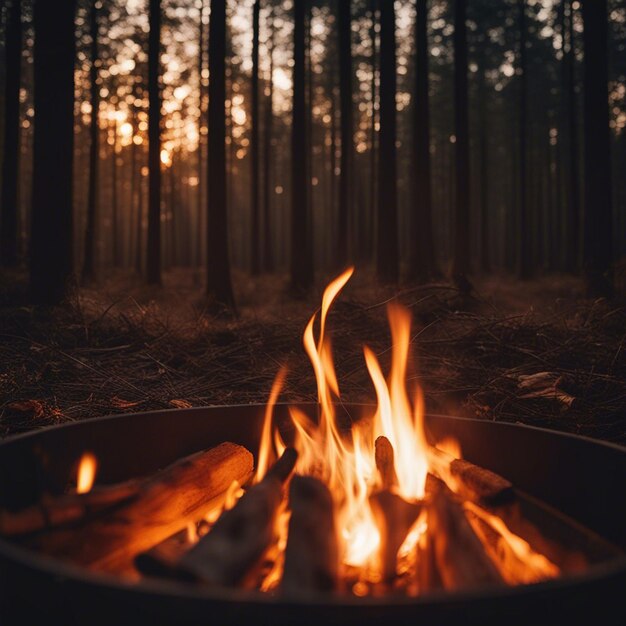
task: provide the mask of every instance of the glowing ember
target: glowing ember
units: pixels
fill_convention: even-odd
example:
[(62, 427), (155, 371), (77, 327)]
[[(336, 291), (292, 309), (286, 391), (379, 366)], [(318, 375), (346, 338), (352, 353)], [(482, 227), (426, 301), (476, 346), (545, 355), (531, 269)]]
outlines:
[(77, 476), (77, 493), (82, 494), (88, 493), (92, 489), (95, 479), (97, 467), (97, 461), (95, 455), (90, 452), (85, 452), (80, 459)]

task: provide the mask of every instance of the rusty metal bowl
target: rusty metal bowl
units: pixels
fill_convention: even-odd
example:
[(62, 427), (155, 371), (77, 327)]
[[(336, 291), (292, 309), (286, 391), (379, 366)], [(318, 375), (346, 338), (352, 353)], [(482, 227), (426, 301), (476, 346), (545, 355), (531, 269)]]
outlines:
[[(168, 581), (148, 580), (136, 583), (89, 571), (47, 557), (0, 538), (0, 624), (53, 625), (145, 624), (286, 625), (321, 624), (361, 625), (468, 624), (626, 624), (626, 512), (626, 448), (589, 439), (523, 425), (432, 415), (427, 418), (427, 427), (436, 439), (448, 435), (458, 439), (466, 459), (503, 475), (524, 492), (558, 510), (617, 548), (613, 557), (594, 564), (582, 573), (532, 585), (458, 593), (434, 593), (415, 598), (377, 598), (323, 597), (307, 603), (238, 590), (210, 589)], [(106, 417), (44, 429), (0, 442), (0, 506), (16, 508), (36, 502), (43, 489), (61, 489), (82, 452), (89, 448), (99, 457), (99, 482), (114, 482), (154, 471), (183, 456), (230, 439), (257, 451), (264, 407), (247, 405), (164, 411)], [(277, 422), (287, 431), (287, 408), (280, 404), (276, 409)], [(346, 416), (357, 417), (363, 410), (362, 405), (341, 406)]]

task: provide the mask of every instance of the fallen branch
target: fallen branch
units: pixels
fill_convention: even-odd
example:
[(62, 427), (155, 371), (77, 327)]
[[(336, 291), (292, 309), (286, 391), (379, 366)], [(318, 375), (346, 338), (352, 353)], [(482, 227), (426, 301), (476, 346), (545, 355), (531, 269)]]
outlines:
[(463, 498), (473, 502), (492, 505), (505, 503), (514, 499), (514, 492), (512, 483), (495, 473), (463, 459), (456, 459), (451, 455), (437, 448), (431, 447), (428, 451), (428, 458), (431, 469), (438, 477), (445, 481), (452, 490)]
[(70, 493), (57, 496), (50, 494), (43, 494), (39, 503), (15, 512), (6, 510), (0, 511), (0, 534), (6, 536), (20, 536), (85, 520), (109, 510), (135, 497), (139, 491), (143, 482), (140, 478), (121, 483), (94, 487), (90, 492), (81, 494)]
[(464, 589), (486, 585), (500, 585), (504, 582), (498, 570), (487, 555), (481, 542), (473, 530), (466, 517), (462, 506), (442, 481), (432, 481), (430, 487), (432, 496), (428, 506), (428, 541), (431, 541), (437, 570), (445, 589), (449, 590)]
[(408, 502), (401, 497), (389, 491), (385, 490), (371, 495), (369, 499), (381, 533), (381, 543), (380, 550), (382, 561), (383, 581), (390, 582), (396, 575), (398, 551), (405, 540), (411, 528), (422, 510), (422, 503)]
[(298, 596), (338, 590), (339, 551), (337, 531), (335, 523), (333, 500), (328, 488), (320, 481), (310, 476), (294, 476), (291, 483), (289, 498), (291, 512), (281, 589), (283, 595)]
[(394, 448), (386, 436), (379, 436), (375, 442), (375, 463), (380, 476), (382, 489), (385, 490), (397, 486), (398, 481), (394, 465)]
[(183, 555), (176, 568), (183, 578), (191, 578), (211, 585), (230, 586), (241, 584), (245, 577), (251, 572), (275, 539), (276, 531), (276, 519), (283, 496), (283, 486), (294, 467), (297, 457), (295, 450), (288, 448), (261, 481), (246, 492), (233, 508), (223, 513), (218, 519), (211, 531), (190, 550)]
[(252, 474), (253, 458), (251, 453), (241, 446), (231, 443), (223, 443), (216, 447), (181, 459), (144, 481), (139, 491), (130, 501), (111, 512), (76, 529), (61, 529), (43, 533), (32, 540), (31, 545), (48, 554), (68, 559), (91, 568), (106, 571), (131, 573), (135, 570), (132, 566), (135, 555), (157, 544), (205, 515), (214, 505), (214, 498), (225, 492), (234, 480), (243, 484)]

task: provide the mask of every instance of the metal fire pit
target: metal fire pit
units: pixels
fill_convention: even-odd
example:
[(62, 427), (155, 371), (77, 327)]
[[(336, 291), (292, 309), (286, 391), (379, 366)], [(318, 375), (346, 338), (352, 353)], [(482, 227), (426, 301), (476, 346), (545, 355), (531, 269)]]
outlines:
[[(253, 625), (352, 624), (364, 625), (467, 624), (626, 624), (626, 557), (622, 555), (594, 565), (581, 574), (527, 586), (460, 593), (435, 593), (416, 598), (324, 598), (307, 604), (238, 590), (211, 589), (165, 581), (133, 583), (81, 569), (0, 540), (0, 624), (52, 625), (96, 624), (178, 624)], [(114, 482), (154, 471), (183, 456), (230, 439), (256, 452), (260, 435), (263, 406), (232, 406), (156, 412), (103, 418), (47, 429), (11, 439), (0, 444), (0, 504), (5, 507), (18, 507), (35, 502), (43, 489), (58, 489), (64, 485), (74, 463), (85, 449), (94, 450), (99, 460), (99, 482)], [(626, 449), (585, 438), (527, 426), (431, 415), (426, 422), (435, 439), (449, 434), (460, 441), (465, 458), (509, 478), (517, 488), (539, 499), (621, 548), (626, 550)], [(277, 422), (286, 428), (287, 413), (285, 405), (276, 407)], [(357, 417), (364, 407), (346, 406), (345, 411)]]

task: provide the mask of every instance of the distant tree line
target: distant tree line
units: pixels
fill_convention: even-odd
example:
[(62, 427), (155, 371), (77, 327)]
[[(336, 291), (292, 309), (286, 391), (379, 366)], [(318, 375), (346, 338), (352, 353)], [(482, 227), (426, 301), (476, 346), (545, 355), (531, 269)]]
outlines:
[[(212, 300), (234, 308), (231, 259), (254, 275), (289, 268), (291, 288), (301, 293), (313, 286), (316, 270), (338, 268), (349, 262), (372, 263), (381, 282), (428, 281), (448, 274), (463, 293), (472, 290), (472, 273), (505, 269), (526, 280), (543, 271), (584, 272), (590, 296), (613, 295), (613, 266), (626, 247), (626, 184), (614, 175), (626, 158), (625, 61), (626, 9), (608, 0), (559, 0), (552, 9), (522, 0), (494, 4), (484, 0), (407, 0), (406, 4), (382, 0), (293, 0), (289, 9), (279, 0), (254, 0), (234, 6), (225, 0), (194, 2), (192, 22), (182, 0), (146, 0), (147, 28), (132, 27), (131, 9), (117, 0), (7, 0), (3, 5), (3, 148), (0, 229), (0, 260), (7, 269), (28, 261), (33, 301), (44, 305), (62, 302), (78, 275), (84, 284), (98, 280), (104, 267), (134, 268), (149, 284), (161, 285), (163, 269), (177, 265), (204, 269), (206, 294)], [(164, 55), (163, 32), (191, 33), (198, 56), (172, 79), (171, 57), (185, 57), (184, 38), (172, 38), (181, 51)], [(398, 9), (411, 19), (410, 38), (398, 40)], [(233, 32), (233, 11), (246, 11), (250, 31)], [(275, 83), (281, 67), (289, 67), (289, 86)], [(279, 88), (291, 91), (289, 102), (277, 98)], [(249, 65), (242, 64), (241, 49), (251, 56)], [(119, 58), (131, 69), (120, 75)], [(136, 45), (135, 57), (123, 50)]]

